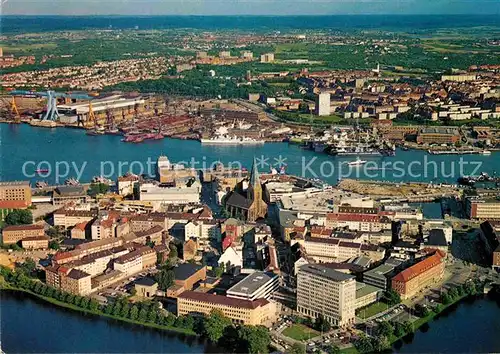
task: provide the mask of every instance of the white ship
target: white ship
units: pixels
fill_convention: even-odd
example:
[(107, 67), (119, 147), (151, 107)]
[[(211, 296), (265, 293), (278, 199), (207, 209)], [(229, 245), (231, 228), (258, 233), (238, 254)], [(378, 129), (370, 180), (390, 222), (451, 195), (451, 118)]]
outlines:
[(362, 160), (358, 157), (355, 161), (352, 161), (348, 163), (348, 165), (354, 167), (363, 165), (368, 162), (366, 160)]
[(212, 138), (206, 139), (200, 139), (202, 144), (233, 145), (249, 145), (264, 144), (264, 141), (246, 137), (241, 137), (231, 136), (233, 137), (219, 135)]

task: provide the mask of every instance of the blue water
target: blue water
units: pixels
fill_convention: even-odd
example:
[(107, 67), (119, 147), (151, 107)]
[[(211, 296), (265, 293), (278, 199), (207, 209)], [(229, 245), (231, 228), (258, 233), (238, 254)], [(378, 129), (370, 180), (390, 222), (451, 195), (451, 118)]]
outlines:
[(468, 300), (459, 304), (442, 314), (436, 319), (425, 325), (412, 336), (401, 341), (395, 344), (393, 348), (395, 352), (404, 353), (489, 353), (500, 352), (500, 299), (496, 298), (483, 298), (475, 300)]
[(122, 29), (133, 28), (137, 26), (142, 29), (181, 28), (191, 28), (211, 30), (217, 29), (262, 30), (276, 29), (280, 30), (293, 29), (331, 29), (343, 31), (353, 29), (374, 29), (425, 30), (443, 28), (452, 28), (478, 26), (500, 26), (499, 15), (491, 15), (339, 15), (317, 16), (2, 16), (1, 27), (3, 33), (19, 32), (23, 33), (34, 32), (107, 28)]
[(53, 184), (59, 175), (59, 182), (63, 182), (66, 177), (79, 177), (82, 182), (88, 181), (94, 176), (102, 174), (113, 178), (130, 170), (135, 173), (154, 174), (156, 161), (159, 155), (164, 154), (173, 162), (183, 161), (196, 168), (210, 167), (215, 161), (221, 161), (226, 165), (250, 167), (255, 156), (261, 171), (269, 171), (271, 165), (285, 164), (287, 173), (310, 177), (316, 177), (333, 184), (340, 178), (357, 178), (374, 180), (444, 182), (454, 183), (461, 174), (468, 175), (482, 171), (492, 174), (500, 167), (500, 152), (494, 152), (491, 156), (473, 155), (460, 156), (450, 155), (429, 155), (424, 151), (406, 151), (398, 150), (395, 157), (362, 157), (370, 163), (353, 169), (345, 165), (355, 157), (335, 157), (302, 149), (298, 146), (285, 143), (267, 143), (261, 146), (230, 146), (226, 147), (202, 145), (197, 141), (167, 139), (136, 144), (123, 143), (120, 136), (86, 136), (83, 130), (62, 128), (52, 129), (33, 127), (25, 124), (17, 125), (0, 124), (0, 180), (29, 180), (34, 181), (44, 179), (34, 173), (36, 169), (50, 169), (45, 179)]
[(60, 308), (18, 293), (1, 292), (1, 318), (1, 341), (2, 349), (7, 353), (145, 353), (191, 353), (214, 352), (215, 348), (204, 344), (196, 338), (142, 327), (96, 316), (84, 315), (80, 313)]

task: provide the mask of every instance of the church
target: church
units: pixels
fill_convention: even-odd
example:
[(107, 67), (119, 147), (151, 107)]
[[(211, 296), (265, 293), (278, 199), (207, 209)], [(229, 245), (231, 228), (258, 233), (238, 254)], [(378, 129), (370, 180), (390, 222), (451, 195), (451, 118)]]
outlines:
[(260, 218), (265, 218), (267, 211), (267, 205), (264, 201), (262, 187), (259, 174), (256, 163), (254, 159), (247, 189), (244, 192), (243, 183), (241, 181), (228, 196), (225, 203), (225, 207), (230, 217), (238, 218), (245, 221), (253, 222)]

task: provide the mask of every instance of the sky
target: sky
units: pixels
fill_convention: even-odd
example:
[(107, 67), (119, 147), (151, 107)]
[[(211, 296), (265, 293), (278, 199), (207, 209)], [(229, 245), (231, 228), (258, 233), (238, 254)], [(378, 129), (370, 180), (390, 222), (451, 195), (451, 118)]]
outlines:
[(2, 4), (1, 13), (5, 15), (138, 15), (320, 15), (343, 14), (484, 14), (496, 14), (500, 17), (500, 0), (0, 0)]

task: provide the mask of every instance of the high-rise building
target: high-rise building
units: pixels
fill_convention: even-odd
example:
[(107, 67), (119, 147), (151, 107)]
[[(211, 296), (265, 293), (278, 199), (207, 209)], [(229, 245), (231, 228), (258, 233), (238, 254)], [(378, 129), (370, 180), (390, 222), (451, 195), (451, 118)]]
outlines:
[(325, 116), (330, 115), (330, 93), (324, 92), (319, 94), (316, 98), (315, 114), (319, 116)]
[(275, 60), (274, 55), (274, 53), (266, 53), (261, 55), (260, 60), (261, 63), (270, 63), (274, 61)]
[(297, 280), (297, 311), (314, 319), (321, 315), (332, 324), (338, 326), (344, 326), (353, 323), (355, 318), (356, 294), (356, 282), (354, 276), (345, 274), (340, 272), (318, 264), (308, 264), (300, 267)]

